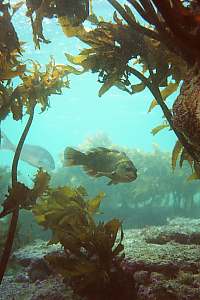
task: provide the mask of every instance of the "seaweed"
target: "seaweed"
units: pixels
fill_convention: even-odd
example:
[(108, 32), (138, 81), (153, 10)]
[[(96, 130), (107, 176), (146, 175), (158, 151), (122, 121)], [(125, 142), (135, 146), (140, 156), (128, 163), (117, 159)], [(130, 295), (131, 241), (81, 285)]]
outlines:
[[(120, 295), (124, 299), (130, 299), (129, 296), (134, 295), (134, 284), (123, 270), (122, 266), (122, 262), (124, 258), (124, 247), (122, 243), (123, 237), (122, 223), (117, 219), (113, 219), (105, 223), (101, 222), (97, 224), (92, 217), (98, 210), (104, 194), (100, 193), (94, 198), (85, 200), (87, 193), (83, 187), (73, 188), (65, 186), (47, 190), (47, 194), (43, 196), (33, 209), (34, 214), (38, 223), (46, 229), (52, 229), (52, 237), (48, 244), (60, 242), (63, 247), (64, 251), (62, 252), (46, 255), (45, 258), (53, 268), (53, 269), (64, 277), (64, 281), (71, 286), (76, 293), (89, 299), (119, 299), (119, 289)], [(121, 233), (118, 239), (117, 238), (119, 229), (121, 229)], [(131, 286), (131, 290), (126, 289)]]
[[(182, 124), (182, 117), (181, 112), (178, 108), (179, 103), (184, 110), (185, 106), (177, 99), (172, 109), (168, 108), (165, 100), (177, 90), (182, 80), (189, 78), (194, 77), (198, 74), (198, 54), (192, 43), (192, 51), (189, 51), (188, 46), (184, 47), (183, 43), (177, 34), (176, 29), (181, 30), (181, 34), (186, 30), (185, 36), (190, 36), (191, 41), (197, 40), (199, 35), (198, 30), (199, 22), (197, 21), (198, 15), (193, 7), (193, 0), (186, 9), (183, 4), (176, 1), (171, 2), (166, 0), (161, 6), (158, 1), (129, 1), (130, 5), (121, 5), (117, 0), (107, 0), (116, 10), (113, 16), (114, 23), (102, 21), (95, 17), (95, 23), (96, 27), (88, 32), (82, 27), (70, 33), (89, 45), (89, 48), (82, 50), (78, 56), (72, 56), (67, 53), (66, 56), (69, 62), (82, 67), (83, 72), (90, 71), (94, 73), (98, 73), (98, 80), (102, 85), (99, 91), (100, 97), (113, 86), (115, 86), (124, 91), (133, 94), (142, 91), (147, 87), (151, 92), (154, 98), (149, 108), (149, 112), (158, 104), (161, 108), (166, 120), (165, 124), (174, 132), (187, 153), (197, 163), (199, 159), (199, 151), (190, 141), (194, 136), (199, 136), (198, 115), (195, 121), (195, 130), (190, 125), (192, 117), (186, 124)], [(146, 25), (143, 25), (136, 20), (134, 9), (144, 20)], [(190, 108), (186, 107), (189, 116), (190, 112), (196, 115), (195, 109), (196, 105), (194, 100), (194, 106)], [(180, 12), (180, 26), (175, 23), (175, 15)], [(184, 18), (186, 14), (190, 24), (189, 28), (185, 28), (188, 24)], [(198, 90), (198, 84), (196, 84), (196, 88), (192, 95), (194, 98)], [(157, 15), (156, 7), (161, 12), (161, 16)], [(141, 83), (133, 82), (135, 76)], [(183, 96), (190, 100), (190, 91), (189, 94)], [(162, 126), (158, 128), (161, 130), (167, 126)], [(171, 25), (169, 20), (174, 21)], [(182, 96), (182, 89), (179, 95)], [(167, 8), (167, 13), (163, 8)], [(190, 88), (193, 89), (193, 83)], [(117, 16), (121, 15), (122, 19)], [(198, 77), (196, 81), (198, 83)]]
[(89, 15), (89, 0), (80, 0), (76, 1), (68, 0), (48, 0), (34, 1), (30, 0), (26, 1), (27, 11), (27, 15), (31, 20), (32, 29), (33, 33), (33, 40), (36, 48), (40, 48), (40, 43), (42, 42), (47, 44), (50, 43), (50, 40), (46, 39), (43, 34), (43, 18), (51, 18), (56, 17), (60, 18), (65, 17), (68, 21), (70, 27), (75, 27), (80, 25), (86, 20)]
[(37, 198), (41, 196), (46, 190), (48, 188), (48, 184), (50, 179), (50, 176), (45, 172), (41, 170), (43, 169), (39, 169), (33, 181), (34, 185), (32, 189), (27, 187), (26, 185), (20, 182), (16, 182), (11, 188), (9, 186), (8, 190), (8, 194), (2, 204), (3, 208), (3, 209), (0, 214), (0, 218), (1, 218), (7, 215), (16, 209), (17, 207), (29, 210), (33, 207), (36, 202)]
[[(10, 84), (11, 80), (12, 79), (23, 74), (25, 70), (25, 64), (21, 63), (19, 59), (21, 52), (21, 45), (18, 39), (18, 37), (12, 22), (11, 16), (8, 3), (7, 5), (2, 3), (0, 7), (1, 16), (0, 17), (0, 24), (1, 28), (0, 39), (0, 74), (1, 72), (0, 79), (0, 120), (4, 120), (10, 111), (10, 102), (11, 104), (10, 96), (12, 93), (12, 88)], [(8, 82), (5, 86), (4, 82)]]
[[(184, 161), (188, 161), (194, 173), (188, 179), (200, 178), (199, 156), (200, 150), (198, 143), (199, 133), (199, 122), (195, 107), (198, 107), (199, 79), (198, 71), (199, 67), (199, 3), (192, 1), (185, 7), (183, 1), (160, 1), (152, 0), (128, 1), (129, 5), (121, 5), (117, 0), (107, 0), (116, 10), (113, 16), (113, 22), (108, 22), (96, 16), (92, 11), (89, 0), (72, 1), (26, 0), (27, 15), (30, 19), (33, 33), (33, 39), (36, 48), (40, 48), (40, 44), (51, 42), (43, 35), (43, 18), (58, 18), (58, 22), (67, 37), (77, 37), (90, 47), (82, 50), (78, 56), (73, 56), (66, 52), (66, 58), (71, 64), (81, 66), (81, 71), (70, 65), (57, 65), (52, 57), (44, 71), (38, 63), (31, 60), (23, 62), (23, 43), (19, 41), (17, 33), (12, 23), (12, 17), (25, 2), (20, 1), (14, 5), (0, 3), (0, 23), (1, 27), (0, 42), (0, 122), (11, 113), (15, 121), (21, 120), (28, 113), (28, 120), (17, 147), (12, 164), (12, 182), (4, 202), (1, 217), (11, 214), (11, 220), (0, 265), (0, 281), (4, 275), (14, 239), (20, 209), (33, 209), (39, 223), (53, 231), (52, 243), (61, 242), (65, 253), (61, 256), (46, 257), (71, 283), (75, 291), (92, 299), (96, 297), (112, 299), (114, 290), (122, 297), (120, 290), (133, 291), (126, 286), (134, 286), (124, 274), (121, 264), (123, 257), (123, 230), (118, 242), (116, 238), (122, 224), (117, 218), (105, 223), (96, 223), (93, 218), (93, 214), (100, 205), (102, 194), (93, 199), (85, 201), (86, 193), (83, 188), (75, 189), (67, 187), (53, 189), (49, 187), (49, 175), (40, 170), (34, 180), (33, 189), (18, 180), (17, 171), (20, 154), (27, 135), (32, 124), (36, 105), (40, 106), (42, 112), (49, 108), (49, 96), (62, 93), (62, 89), (69, 86), (68, 73), (79, 74), (89, 71), (98, 74), (98, 80), (102, 84), (98, 94), (101, 98), (113, 85), (131, 95), (142, 91), (147, 87), (154, 97), (148, 111), (159, 105), (164, 115), (164, 122), (152, 130), (153, 135), (166, 128), (173, 130), (179, 140), (172, 154), (172, 164), (173, 170), (179, 158), (179, 165), (183, 167)], [(158, 177), (152, 182), (148, 176), (141, 182), (141, 186), (131, 191), (136, 202), (150, 195), (151, 202), (160, 184)], [(172, 108), (168, 108), (167, 98), (179, 88), (182, 80), (184, 81), (179, 95)], [(165, 190), (160, 189), (154, 200), (169, 194), (165, 184)], [(84, 22), (87, 18), (94, 26), (89, 32), (84, 27)], [(144, 25), (136, 20), (135, 11), (144, 19)], [(19, 84), (13, 81), (17, 77)], [(42, 198), (37, 205), (37, 198)], [(100, 290), (102, 281), (104, 289)], [(189, 188), (187, 195), (192, 193)], [(191, 42), (186, 44), (185, 39)], [(178, 192), (174, 189), (174, 195)]]
[(61, 94), (64, 87), (69, 87), (69, 82), (67, 77), (71, 70), (67, 66), (61, 65), (56, 65), (54, 60), (52, 57), (50, 61), (46, 66), (46, 70), (44, 71), (41, 70), (41, 66), (37, 62), (33, 62), (33, 70), (29, 70), (29, 72), (25, 72), (21, 77), (22, 83), (17, 86), (13, 91), (11, 95), (11, 110), (13, 114), (13, 118), (16, 120), (22, 119), (24, 108), (26, 108), (26, 113), (29, 113), (32, 105), (36, 103), (40, 104), (42, 113), (49, 106), (49, 96), (53, 94)]
[[(2, 0), (0, 6), (0, 10), (1, 14), (0, 19), (1, 28), (0, 39), (0, 69), (1, 73), (0, 78), (0, 121), (4, 120), (12, 112), (13, 119), (17, 121), (22, 119), (25, 114), (29, 115), (27, 123), (17, 146), (12, 165), (11, 177), (12, 183), (8, 190), (8, 194), (3, 203), (3, 209), (0, 214), (1, 218), (11, 213), (12, 215), (4, 250), (1, 258), (0, 269), (0, 281), (2, 280), (11, 251), (17, 225), (19, 212), (20, 209), (31, 209), (36, 200), (41, 194), (43, 190), (43, 184), (49, 180), (40, 170), (35, 180), (35, 186), (32, 190), (22, 183), (18, 181), (18, 177), (17, 172), (19, 159), (23, 145), (33, 121), (34, 116), (35, 106), (40, 104), (42, 112), (49, 108), (49, 97), (53, 94), (61, 94), (64, 87), (69, 87), (68, 74), (73, 72), (78, 73), (73, 67), (62, 65), (56, 65), (54, 60), (51, 56), (50, 62), (46, 66), (46, 70), (42, 72), (40, 64), (31, 60), (28, 61), (29, 65), (22, 62), (22, 47), (23, 43), (19, 41), (18, 37), (12, 22), (12, 16), (23, 4), (23, 0), (11, 6), (10, 3), (4, 4)], [(19, 77), (19, 84), (14, 83), (15, 77)], [(32, 62), (32, 70), (28, 68)]]
[[(187, 161), (183, 161), (182, 168), (177, 167), (174, 171), (171, 166), (171, 153), (162, 151), (162, 149), (155, 145), (152, 151), (144, 151), (140, 149), (125, 147), (115, 144), (104, 134), (101, 132), (93, 136), (89, 136), (79, 145), (79, 149), (84, 152), (94, 147), (103, 146), (112, 149), (117, 149), (125, 152), (137, 167), (139, 174), (138, 178), (134, 183), (127, 186), (122, 184), (113, 188), (108, 187), (103, 177), (97, 181), (87, 176), (79, 167), (73, 168), (69, 168), (60, 167), (52, 174), (51, 185), (53, 187), (69, 185), (74, 187), (81, 184), (86, 188), (89, 194), (95, 195), (98, 191), (102, 190), (106, 193), (105, 200), (101, 204), (101, 209), (102, 213), (95, 216), (95, 220), (102, 220), (106, 221), (110, 219), (114, 216), (123, 220), (123, 227), (128, 228), (143, 226), (150, 224), (165, 223), (166, 216), (170, 217), (179, 215), (191, 217), (198, 217), (200, 204), (198, 195), (199, 193), (199, 182), (194, 180), (188, 180), (193, 171)], [(179, 159), (176, 164), (179, 166)]]
[[(76, 36), (90, 46), (90, 48), (82, 50), (79, 55), (74, 57), (68, 54), (66, 54), (67, 59), (72, 63), (81, 65), (84, 71), (98, 72), (99, 76), (99, 81), (104, 83), (99, 92), (100, 97), (101, 95), (114, 85), (130, 93), (141, 92), (146, 86), (143, 80), (141, 84), (132, 84), (130, 79), (132, 74), (132, 65), (139, 64), (142, 68), (145, 74), (149, 69), (149, 67), (154, 71), (152, 81), (160, 87), (166, 87), (163, 96), (165, 98), (175, 91), (182, 77), (186, 67), (186, 63), (178, 55), (167, 48), (165, 44), (158, 40), (155, 40), (151, 37), (147, 36), (142, 32), (138, 30), (139, 23), (136, 20), (133, 14), (130, 14), (131, 9), (125, 6), (126, 14), (129, 14), (129, 18), (134, 25), (138, 25), (136, 29), (126, 24), (114, 14), (113, 18), (115, 23), (100, 21), (95, 29), (88, 32), (83, 30), (74, 34)], [(167, 82), (171, 75), (175, 82)], [(150, 30), (152, 34), (155, 31)]]
[[(19, 209), (23, 208), (30, 209), (42, 191), (40, 181), (42, 182), (44, 176), (39, 173), (35, 183), (37, 187), (30, 189), (22, 183), (18, 182), (17, 175), (17, 171), (18, 163), (23, 144), (27, 135), (33, 120), (35, 106), (39, 103), (43, 112), (49, 105), (49, 96), (53, 94), (62, 94), (62, 87), (69, 87), (68, 74), (74, 69), (61, 65), (56, 65), (52, 57), (50, 61), (46, 66), (46, 71), (40, 71), (40, 65), (36, 62), (32, 62), (33, 66), (33, 70), (27, 70), (25, 64), (19, 64), (16, 58), (18, 54), (17, 48), (15, 52), (8, 55), (2, 52), (3, 57), (2, 70), (2, 74), (0, 86), (1, 92), (1, 103), (0, 112), (1, 120), (5, 119), (11, 111), (14, 120), (18, 120), (22, 119), (25, 113), (30, 115), (23, 133), (17, 146), (12, 165), (12, 185), (8, 192), (9, 192), (3, 204), (3, 209), (0, 214), (1, 218), (8, 214), (12, 213), (11, 221), (7, 238), (1, 260), (0, 277), (2, 280), (11, 250), (15, 234), (18, 219)], [(11, 80), (17, 76), (20, 78), (22, 83), (14, 88)], [(13, 63), (16, 68), (13, 72)], [(8, 83), (4, 83), (5, 79)]]
[[(90, 71), (98, 73), (98, 80), (102, 85), (99, 91), (100, 97), (113, 86), (115, 86), (124, 91), (130, 94), (134, 94), (143, 90), (148, 87), (155, 98), (150, 107), (149, 111), (158, 104), (159, 104), (170, 127), (175, 133), (190, 155), (197, 160), (197, 155), (191, 147), (184, 135), (175, 128), (172, 119), (172, 113), (165, 103), (166, 98), (173, 93), (178, 88), (179, 84), (185, 73), (187, 68), (187, 63), (178, 54), (175, 47), (174, 51), (164, 43), (162, 37), (158, 36), (152, 26), (148, 29), (139, 24), (136, 20), (130, 8), (125, 5), (124, 8), (116, 1), (110, 1), (128, 24), (124, 24), (123, 20), (119, 19), (115, 13), (113, 18), (116, 24), (108, 22), (100, 21), (95, 29), (88, 31), (81, 30), (74, 32), (74, 35), (91, 47), (91, 48), (82, 50), (78, 56), (72, 56), (66, 53), (66, 56), (69, 62), (82, 67), (83, 72)], [(141, 83), (133, 83), (133, 75), (139, 79)], [(139, 64), (143, 71), (139, 73), (138, 69), (132, 67)], [(143, 76), (146, 72), (147, 76)]]

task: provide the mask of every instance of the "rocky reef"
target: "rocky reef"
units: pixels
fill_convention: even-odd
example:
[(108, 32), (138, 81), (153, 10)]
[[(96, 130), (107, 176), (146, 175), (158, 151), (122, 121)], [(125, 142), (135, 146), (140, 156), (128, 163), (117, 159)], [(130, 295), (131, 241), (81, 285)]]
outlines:
[(168, 225), (157, 227), (152, 226), (139, 230), (135, 229), (126, 231), (125, 246), (127, 261), (128, 266), (133, 273), (133, 277), (136, 283), (137, 295), (139, 300), (148, 299), (160, 300), (187, 299), (192, 299), (196, 300), (200, 299), (200, 274), (199, 267), (200, 255), (199, 236), (200, 232), (199, 229), (200, 219), (193, 220), (189, 219), (178, 218), (168, 222)]
[[(200, 219), (196, 219), (176, 218), (168, 221), (168, 224), (163, 226), (152, 226), (141, 229), (129, 229), (124, 232), (125, 235), (124, 242), (126, 257), (123, 263), (123, 267), (132, 274), (137, 296), (137, 300), (193, 300), (200, 300)], [(29, 300), (49, 299), (47, 300), (66, 299), (76, 300), (80, 298), (73, 294), (72, 290), (63, 284), (62, 277), (54, 272), (44, 259), (44, 255), (54, 252), (58, 252), (63, 251), (60, 245), (47, 245), (47, 242), (42, 240), (35, 240), (33, 243), (14, 252), (12, 259), (18, 266), (18, 271), (8, 272), (4, 279), (0, 289), (0, 300), (20, 300), (24, 299)]]

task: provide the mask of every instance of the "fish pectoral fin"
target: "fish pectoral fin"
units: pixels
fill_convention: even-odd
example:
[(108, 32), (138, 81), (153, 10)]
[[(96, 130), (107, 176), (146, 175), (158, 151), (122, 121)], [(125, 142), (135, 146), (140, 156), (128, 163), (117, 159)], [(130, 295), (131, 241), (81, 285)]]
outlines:
[(118, 184), (118, 182), (113, 180), (112, 180), (108, 182), (107, 185), (111, 185), (114, 184), (114, 185)]
[(112, 173), (108, 172), (100, 172), (100, 171), (96, 173), (96, 177), (105, 176), (109, 177), (113, 174)]
[(96, 176), (96, 171), (92, 169), (88, 168), (90, 167), (84, 166), (83, 167), (84, 171), (89, 175), (92, 176)]
[(98, 177), (105, 176), (105, 173), (103, 172), (97, 172), (95, 175), (95, 177)]
[(112, 185), (113, 183), (112, 179), (111, 181), (108, 182), (107, 185)]
[(86, 166), (84, 166), (84, 169), (88, 175), (95, 177), (107, 176), (111, 174), (106, 172), (100, 172), (99, 170), (99, 172), (93, 169), (90, 169)]

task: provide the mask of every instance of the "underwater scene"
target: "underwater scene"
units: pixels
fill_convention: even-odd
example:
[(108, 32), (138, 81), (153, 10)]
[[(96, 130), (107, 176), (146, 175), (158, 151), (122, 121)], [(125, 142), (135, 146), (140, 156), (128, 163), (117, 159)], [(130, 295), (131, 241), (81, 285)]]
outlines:
[(0, 0), (0, 300), (196, 300), (200, 298), (200, 0)]

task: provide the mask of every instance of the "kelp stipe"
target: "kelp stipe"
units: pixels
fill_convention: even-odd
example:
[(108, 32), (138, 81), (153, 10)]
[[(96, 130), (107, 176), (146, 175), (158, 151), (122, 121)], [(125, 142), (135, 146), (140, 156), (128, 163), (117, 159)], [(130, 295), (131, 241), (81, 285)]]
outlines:
[[(11, 212), (12, 212), (12, 216), (11, 218), (10, 225), (3, 253), (1, 258), (0, 265), (0, 282), (2, 281), (7, 265), (11, 251), (13, 243), (19, 215), (19, 205), (18, 201), (21, 200), (19, 197), (22, 197), (23, 201), (23, 194), (20, 193), (17, 198), (17, 193), (14, 192), (14, 198), (11, 198), (11, 201), (6, 202), (6, 199), (4, 203), (5, 206), (3, 212), (1, 212), (1, 216), (0, 217), (2, 217), (6, 215)], [(17, 146), (13, 160), (12, 169), (12, 189), (15, 189), (16, 185), (18, 185), (19, 184), (17, 178), (17, 170), (20, 154), (25, 140), (32, 123), (34, 114), (34, 111), (35, 105), (33, 105), (30, 111), (30, 116)], [(6, 207), (7, 202), (8, 203), (8, 207)], [(11, 203), (11, 207), (9, 207), (10, 205)]]

